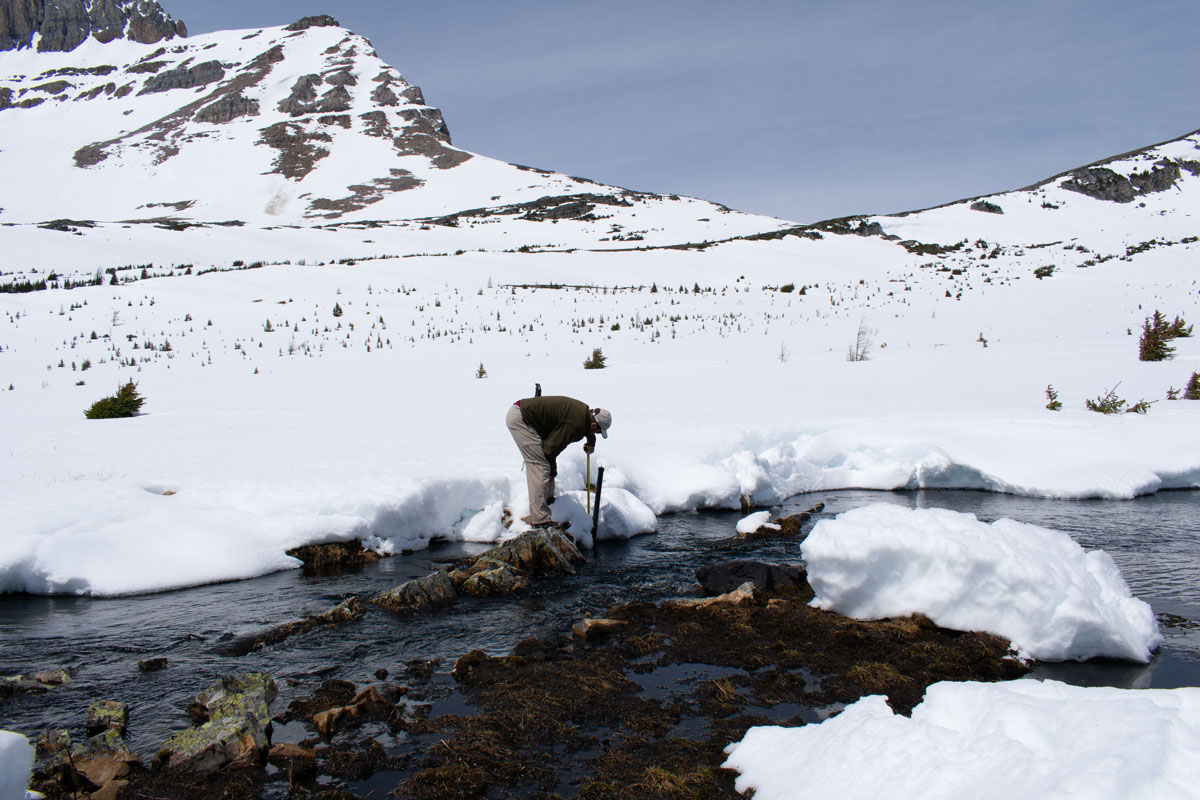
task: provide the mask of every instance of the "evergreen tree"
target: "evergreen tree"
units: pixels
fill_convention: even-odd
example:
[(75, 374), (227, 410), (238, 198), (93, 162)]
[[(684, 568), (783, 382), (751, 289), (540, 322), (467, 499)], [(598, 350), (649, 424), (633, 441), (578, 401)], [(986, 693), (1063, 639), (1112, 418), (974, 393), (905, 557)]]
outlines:
[(1193, 373), (1184, 390), (1183, 398), (1189, 400), (1200, 400), (1200, 372), (1193, 372)]
[(584, 369), (602, 369), (606, 367), (606, 358), (600, 348), (595, 348), (592, 353), (591, 357), (583, 362)]
[(138, 413), (145, 399), (140, 395), (134, 382), (130, 380), (118, 389), (115, 395), (96, 401), (85, 413), (85, 417), (89, 419), (101, 419), (131, 417)]
[(1175, 348), (1169, 344), (1171, 326), (1160, 311), (1156, 310), (1152, 316), (1145, 319), (1139, 341), (1139, 361), (1163, 361), (1173, 357)]

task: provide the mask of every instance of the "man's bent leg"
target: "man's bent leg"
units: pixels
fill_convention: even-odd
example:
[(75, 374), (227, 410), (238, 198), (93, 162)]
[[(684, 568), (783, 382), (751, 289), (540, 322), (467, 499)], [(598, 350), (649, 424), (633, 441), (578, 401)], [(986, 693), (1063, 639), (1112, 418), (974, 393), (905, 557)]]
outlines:
[(535, 430), (525, 422), (518, 407), (513, 405), (506, 415), (506, 424), (524, 458), (530, 509), (530, 523), (534, 526), (550, 524), (552, 520), (547, 499), (552, 490), (553, 484), (550, 474), (550, 465), (544, 453), (542, 440)]

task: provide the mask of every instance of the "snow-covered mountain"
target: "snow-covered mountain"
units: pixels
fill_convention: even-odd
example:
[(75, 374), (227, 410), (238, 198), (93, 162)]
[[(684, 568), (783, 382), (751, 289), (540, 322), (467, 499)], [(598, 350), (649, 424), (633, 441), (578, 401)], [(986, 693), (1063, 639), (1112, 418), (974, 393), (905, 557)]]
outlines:
[[(675, 228), (680, 241), (709, 228), (731, 235), (779, 227), (776, 220), (734, 213), (713, 203), (633, 192), (551, 172), (508, 164), (454, 147), (441, 111), (376, 54), (368, 40), (342, 28), (331, 16), (309, 17), (284, 27), (222, 32), (189, 38), (150, 0), (93, 0), (80, 9), (67, 46), (43, 47), (50, 39), (14, 14), (25, 0), (1, 0), (0, 43), (14, 44), (0, 59), (0, 223), (38, 223), (56, 220), (117, 221), (235, 222), (256, 225), (306, 225), (353, 221), (439, 218), (464, 212), (477, 218), (516, 216), (535, 221), (577, 220), (594, 223), (592, 240), (621, 233), (637, 210)], [(113, 37), (103, 21), (116, 14), (128, 30), (147, 28), (162, 36)], [(60, 28), (55, 17), (52, 2), (43, 15), (43, 28)], [(94, 35), (80, 39), (90, 24)]]
[[(708, 201), (635, 192), (543, 170), (506, 163), (454, 147), (442, 112), (375, 53), (368, 40), (342, 28), (330, 16), (310, 17), (280, 28), (220, 32), (192, 38), (152, 0), (0, 0), (0, 218), (15, 257), (0, 261), (11, 282), (33, 278), (30, 270), (80, 265), (79, 246), (43, 230), (75, 232), (111, 257), (98, 263), (89, 255), (82, 269), (118, 267), (136, 261), (194, 263), (192, 238), (165, 239), (157, 231), (199, 227), (209, 233), (199, 261), (218, 267), (245, 254), (247, 237), (256, 240), (251, 260), (291, 257), (358, 258), (382, 252), (399, 255), (492, 251), (704, 247), (715, 243), (793, 236), (813, 241), (852, 234), (891, 242), (888, 250), (909, 261), (937, 251), (942, 260), (972, 259), (972, 242), (986, 241), (988, 258), (1052, 242), (1070, 242), (1075, 251), (1045, 266), (1083, 265), (1158, 241), (1176, 243), (1196, 233), (1191, 214), (1200, 193), (1200, 137), (1194, 134), (1056, 176), (1034, 187), (891, 217), (851, 218), (804, 226), (737, 212)], [(316, 251), (301, 231), (319, 229), (351, 235), (319, 238), (336, 246)], [(36, 267), (22, 257), (27, 245), (45, 256)], [(280, 232), (265, 249), (250, 232)], [(363, 249), (362, 226), (376, 230)]]
[[(291, 564), (278, 544), (368, 533), (411, 547), (439, 535), (485, 541), (504, 535), (499, 519), (524, 486), (498, 413), (536, 383), (613, 408), (622, 432), (604, 445), (611, 487), (625, 489), (656, 512), (779, 500), (796, 492), (844, 487), (965, 487), (1060, 497), (1121, 497), (1200, 484), (1195, 403), (1170, 401), (1200, 367), (1197, 338), (1179, 342), (1176, 361), (1138, 362), (1136, 331), (1150, 312), (1200, 318), (1194, 256), (1200, 251), (1200, 132), (1060, 174), (1037, 185), (899, 215), (851, 217), (804, 225), (732, 211), (704, 200), (644, 194), (497, 161), (453, 146), (440, 113), (357, 36), (320, 17), (285, 27), (143, 41), (92, 36), (66, 52), (42, 48), (43, 31), (0, 57), (0, 418), (23, 424), (3, 433), (0, 501), (16, 534), (0, 542), (0, 590), (124, 593), (255, 574)], [(110, 424), (82, 419), (87, 402), (133, 378), (150, 399), (145, 416)], [(132, 574), (122, 553), (167, 528), (189, 539), (162, 556), (175, 567)], [(1151, 415), (1112, 420), (1082, 409), (1084, 402), (1115, 386), (1130, 403), (1158, 401)], [(258, 547), (253, 557), (235, 545), (203, 569), (179, 553), (200, 553), (214, 528)], [(863, 336), (873, 355), (866, 365), (844, 358)], [(580, 367), (596, 347), (610, 360), (602, 372)], [(90, 542), (120, 541), (79, 556), (75, 533)], [(1051, 383), (1067, 410), (1044, 409)]]

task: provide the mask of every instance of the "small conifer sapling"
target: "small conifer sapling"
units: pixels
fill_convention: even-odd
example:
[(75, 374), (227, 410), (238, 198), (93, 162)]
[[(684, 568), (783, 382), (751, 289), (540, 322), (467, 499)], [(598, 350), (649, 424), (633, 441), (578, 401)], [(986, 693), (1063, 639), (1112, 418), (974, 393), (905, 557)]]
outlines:
[(606, 368), (606, 357), (600, 348), (595, 348), (592, 353), (591, 357), (584, 361), (583, 365), (585, 369), (601, 369)]
[(1183, 393), (1184, 400), (1200, 400), (1200, 372), (1193, 372), (1193, 373), (1186, 386)]
[(131, 380), (118, 389), (117, 393), (97, 401), (88, 409), (84, 412), (87, 419), (102, 419), (132, 417), (137, 414), (144, 402), (144, 398), (140, 394), (135, 383)]

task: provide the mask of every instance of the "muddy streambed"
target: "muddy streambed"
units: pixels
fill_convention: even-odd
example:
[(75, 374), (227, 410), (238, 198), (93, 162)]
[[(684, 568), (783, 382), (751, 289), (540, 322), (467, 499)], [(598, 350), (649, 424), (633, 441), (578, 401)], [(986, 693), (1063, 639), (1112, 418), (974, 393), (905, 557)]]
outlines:
[[(313, 577), (294, 570), (251, 580), (119, 600), (0, 596), (0, 676), (65, 666), (73, 672), (72, 682), (42, 695), (22, 695), (0, 702), (0, 727), (35, 737), (47, 728), (81, 729), (89, 700), (112, 699), (130, 704), (129, 747), (148, 760), (167, 736), (189, 724), (185, 710), (197, 693), (227, 673), (257, 671), (274, 675), (280, 691), (273, 712), (312, 695), (330, 678), (364, 686), (387, 679), (412, 687), (398, 703), (410, 721), (403, 726), (373, 725), (347, 732), (348, 742), (378, 741), (375, 762), (309, 786), (336, 785), (358, 796), (382, 797), (403, 784), (412, 796), (472, 796), (486, 791), (489, 747), (519, 747), (520, 742), (496, 743), (483, 729), (547, 725), (547, 709), (589, 698), (583, 714), (593, 729), (579, 737), (569, 725), (548, 746), (561, 765), (549, 773), (515, 776), (497, 796), (618, 795), (622, 780), (662, 780), (642, 788), (662, 795), (707, 793), (688, 783), (690, 765), (717, 758), (722, 737), (738, 737), (747, 722), (812, 723), (840, 708), (837, 687), (800, 668), (773, 671), (766, 654), (748, 668), (719, 653), (667, 652), (687, 635), (655, 638), (665, 624), (705, 637), (704, 625), (646, 617), (643, 605), (695, 593), (695, 568), (735, 559), (798, 562), (799, 539), (732, 540), (737, 512), (665, 516), (659, 534), (597, 546), (577, 575), (542, 580), (518, 599), (463, 599), (446, 610), (404, 619), (373, 607), (359, 620), (307, 634), (244, 656), (221, 655), (222, 645), (247, 633), (325, 610), (349, 594), (366, 595), (401, 583), (487, 546), (455, 544), (385, 560), (352, 574)], [(1066, 531), (1087, 548), (1103, 548), (1113, 556), (1136, 595), (1150, 603), (1159, 617), (1167, 643), (1149, 666), (1103, 663), (1039, 666), (1034, 674), (1086, 685), (1169, 688), (1200, 683), (1200, 491), (1168, 492), (1131, 501), (1046, 501), (967, 491), (884, 493), (855, 491), (800, 495), (774, 511), (783, 517), (824, 501), (822, 517), (872, 502), (950, 508), (990, 520), (1005, 517)], [(628, 634), (609, 650), (570, 642), (570, 625), (580, 618), (605, 616), (615, 606), (627, 606)], [(487, 687), (502, 684), (519, 709), (523, 691), (536, 683), (552, 694), (527, 696), (529, 718), (494, 718), (506, 701)], [(737, 631), (767, 618), (714, 619), (729, 650), (736, 649)], [(298, 721), (276, 726), (274, 741), (313, 742), (313, 731)], [(471, 680), (449, 675), (457, 661), (478, 650)], [(277, 780), (251, 793), (287, 797), (289, 782)], [(144, 674), (136, 664), (150, 657), (166, 657), (167, 668)], [(624, 699), (604, 722), (605, 698), (614, 691)], [(621, 767), (654, 761), (661, 770), (630, 773)], [(571, 768), (570, 764), (609, 764), (611, 774)], [(624, 718), (619, 746), (605, 731)], [(552, 674), (568, 682), (555, 701)], [(526, 651), (518, 663), (502, 659), (516, 649)], [(591, 697), (589, 685), (605, 689)]]

